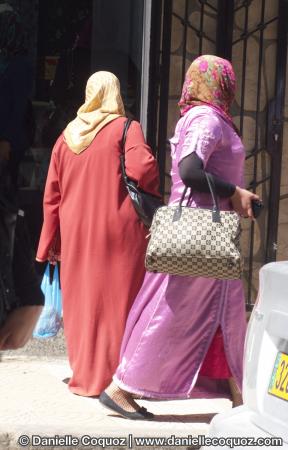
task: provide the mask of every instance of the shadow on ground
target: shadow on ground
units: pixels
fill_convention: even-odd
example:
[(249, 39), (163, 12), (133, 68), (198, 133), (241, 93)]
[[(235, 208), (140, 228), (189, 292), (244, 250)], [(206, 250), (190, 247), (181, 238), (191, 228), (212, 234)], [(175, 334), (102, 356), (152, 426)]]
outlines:
[[(161, 415), (156, 414), (155, 413), (154, 418), (151, 422), (171, 422), (194, 423), (205, 423), (209, 424), (213, 418), (216, 414), (217, 413), (213, 413), (209, 414), (190, 414), (178, 415), (180, 414), (175, 415), (171, 414), (172, 415)], [(125, 420), (130, 420), (115, 414), (107, 414), (111, 417), (118, 419)]]

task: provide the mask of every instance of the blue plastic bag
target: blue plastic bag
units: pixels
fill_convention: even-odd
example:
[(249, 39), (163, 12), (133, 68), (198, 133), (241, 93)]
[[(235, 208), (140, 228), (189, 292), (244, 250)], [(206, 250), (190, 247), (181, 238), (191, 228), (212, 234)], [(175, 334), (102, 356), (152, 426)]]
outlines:
[[(62, 325), (62, 299), (58, 267), (57, 265), (50, 267), (50, 264), (48, 263), (42, 280), (41, 287), (45, 297), (45, 304), (33, 333), (33, 337), (38, 338), (47, 338), (56, 336)], [(50, 272), (54, 269), (52, 277)]]

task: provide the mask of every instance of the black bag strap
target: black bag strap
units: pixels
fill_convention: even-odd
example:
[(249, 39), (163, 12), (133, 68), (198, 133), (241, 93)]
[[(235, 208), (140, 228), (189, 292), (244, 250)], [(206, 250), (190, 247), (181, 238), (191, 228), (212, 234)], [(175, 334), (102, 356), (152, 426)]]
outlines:
[(122, 137), (121, 140), (121, 148), (123, 152), (123, 153), (125, 157), (125, 147), (126, 141), (128, 130), (133, 120), (129, 118), (125, 121)]
[[(212, 207), (212, 218), (213, 222), (221, 222), (221, 218), (220, 213), (218, 198), (216, 194), (214, 180), (212, 175), (206, 172), (204, 172), (205, 174), (209, 189), (210, 193), (212, 197), (213, 206)], [(179, 210), (181, 209), (183, 201), (189, 188), (192, 193), (192, 189), (186, 186), (182, 194), (179, 205)], [(178, 215), (177, 213), (175, 217), (179, 217), (179, 213), (181, 215), (180, 211), (178, 211)]]
[(123, 176), (125, 183), (127, 183), (128, 178), (126, 173), (125, 160), (125, 149), (126, 139), (129, 127), (132, 122), (132, 119), (129, 118), (125, 121), (124, 126), (121, 141), (120, 145), (121, 147), (121, 151), (120, 160), (122, 176)]
[(218, 198), (216, 194), (214, 179), (212, 175), (206, 172), (205, 171), (205, 175), (208, 183), (209, 188), (212, 198), (213, 203), (212, 214), (213, 222), (221, 222), (220, 211), (219, 205)]

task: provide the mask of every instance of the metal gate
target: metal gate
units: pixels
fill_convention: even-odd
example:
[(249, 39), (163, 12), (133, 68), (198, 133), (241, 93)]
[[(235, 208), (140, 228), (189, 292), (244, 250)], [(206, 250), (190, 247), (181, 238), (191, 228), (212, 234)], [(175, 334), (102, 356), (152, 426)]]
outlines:
[(276, 260), (279, 210), (281, 203), (288, 198), (288, 194), (281, 192), (281, 167), (283, 143), (285, 84), (287, 53), (288, 5), (287, 0), (154, 0), (152, 7), (152, 24), (147, 138), (157, 154), (160, 170), (162, 192), (169, 193), (170, 187), (170, 151), (167, 139), (172, 136), (178, 113), (177, 106), (185, 73), (192, 60), (200, 54), (216, 54), (231, 60), (235, 69), (238, 81), (237, 94), (232, 113), (242, 135), (247, 152), (246, 161), (246, 186), (260, 195), (266, 205), (265, 212), (256, 224), (244, 220), (242, 248), (244, 252), (247, 307), (251, 307), (258, 288), (258, 270), (264, 263)]

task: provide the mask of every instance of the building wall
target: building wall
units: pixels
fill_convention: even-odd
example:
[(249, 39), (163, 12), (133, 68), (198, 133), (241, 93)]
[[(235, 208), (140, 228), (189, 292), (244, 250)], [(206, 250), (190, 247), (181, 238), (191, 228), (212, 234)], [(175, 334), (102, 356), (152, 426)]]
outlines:
[[(278, 14), (278, 1), (266, 2), (265, 11), (265, 20), (268, 24), (261, 35), (261, 29), (247, 38), (246, 61), (245, 65), (245, 44), (242, 38), (245, 31), (245, 8), (239, 9), (234, 16), (233, 42), (239, 40), (233, 47), (232, 60), (237, 78), (237, 93), (232, 112), (235, 122), (242, 131), (243, 140), (248, 157), (255, 149), (261, 150), (257, 157), (247, 158), (245, 168), (245, 182), (248, 187), (256, 176), (257, 181), (265, 180), (255, 189), (267, 206), (268, 204), (270, 183), (269, 179), (270, 171), (270, 157), (267, 147), (267, 123), (268, 111), (275, 95), (276, 52), (277, 36), (277, 21), (272, 21)], [(184, 22), (179, 19), (185, 17), (185, 0), (173, 0), (173, 7), (170, 80), (168, 125), (168, 138), (172, 136), (179, 113), (177, 105), (181, 92), (183, 77), (183, 60), (184, 48), (186, 44), (186, 53), (185, 70), (189, 66), (190, 62), (201, 53), (214, 54), (216, 50), (215, 44), (204, 38), (202, 48), (199, 48), (199, 36), (195, 30), (189, 29), (185, 40)], [(253, 255), (252, 299), (255, 299), (258, 288), (258, 271), (264, 262), (268, 213), (268, 209), (253, 226), (249, 220), (243, 220), (242, 247), (246, 263), (244, 278), (248, 281), (249, 275), (249, 258)], [(287, 176), (288, 164), (288, 76), (287, 79), (285, 110), (285, 123), (284, 130), (281, 193), (282, 197), (280, 204), (278, 251), (277, 256), (278, 260), (288, 259), (288, 180)], [(208, 37), (216, 40), (216, 29), (217, 21), (216, 12), (205, 5), (202, 24), (200, 23), (201, 17), (201, 4), (197, 1), (189, 1), (188, 20), (196, 28), (201, 29), (201, 25)], [(253, 0), (249, 6), (248, 31), (255, 29), (261, 20), (261, 14), (262, 0)], [(170, 179), (169, 174), (171, 165), (169, 144), (167, 146), (166, 171), (166, 180), (165, 189), (168, 196), (170, 189)], [(262, 50), (261, 70), (259, 70), (259, 59), (261, 55)], [(209, 3), (217, 7), (217, 1)], [(241, 111), (243, 117), (241, 125)]]
[(282, 165), (281, 184), (281, 193), (280, 208), (278, 233), (278, 247), (277, 260), (288, 260), (288, 53), (287, 51), (286, 88), (285, 102), (284, 117), (284, 124), (283, 147)]
[[(244, 58), (244, 46), (245, 42), (243, 39), (233, 46), (232, 59), (238, 82), (238, 86), (233, 111), (235, 123), (240, 127), (241, 123), (240, 119), (241, 105), (243, 109), (243, 119), (242, 134), (247, 156), (257, 149), (261, 151), (256, 158), (252, 157), (247, 158), (245, 168), (245, 185), (250, 187), (254, 177), (259, 181), (267, 179), (256, 188), (256, 192), (262, 199), (265, 205), (268, 205), (269, 198), (270, 182), (267, 178), (270, 174), (270, 157), (267, 144), (268, 111), (272, 104), (275, 94), (276, 59), (277, 45), (277, 21), (272, 21), (265, 29), (262, 36), (260, 30), (250, 35), (247, 41), (246, 65)], [(255, 299), (258, 288), (258, 272), (265, 259), (265, 248), (267, 236), (268, 207), (255, 224), (243, 219), (242, 248), (246, 262), (246, 272), (244, 276), (248, 281), (249, 275), (248, 265), (250, 256), (253, 256), (252, 291), (252, 295)], [(253, 0), (249, 8), (247, 31), (254, 30), (261, 21), (262, 0)], [(241, 8), (234, 17), (233, 43), (245, 32), (245, 9)], [(278, 1), (266, 2), (264, 20), (267, 24), (278, 15)], [(253, 238), (253, 250), (251, 240)]]

